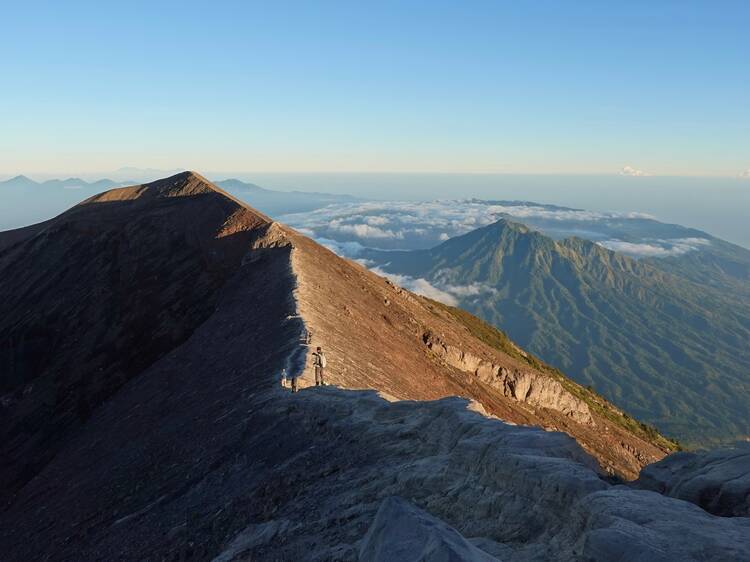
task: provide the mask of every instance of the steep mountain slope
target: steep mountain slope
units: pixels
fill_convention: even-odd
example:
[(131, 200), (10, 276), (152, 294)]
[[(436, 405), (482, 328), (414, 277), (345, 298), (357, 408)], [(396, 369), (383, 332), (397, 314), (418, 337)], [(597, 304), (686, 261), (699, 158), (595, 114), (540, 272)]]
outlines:
[[(489, 416), (565, 430), (609, 469), (631, 476), (643, 463), (663, 457), (665, 442), (629, 426), (626, 417), (594, 395), (539, 364), (479, 320), (411, 294), (237, 202), (196, 174), (186, 173), (151, 184), (107, 192), (42, 225), (0, 237), (0, 286), (3, 296), (1, 341), (11, 341), (2, 365), (13, 365), (13, 377), (3, 377), (3, 427), (12, 427), (11, 437), (2, 439), (4, 499), (0, 515), (0, 551), (7, 560), (197, 559), (352, 560), (381, 551), (375, 531), (363, 542), (380, 506), (402, 506), (407, 533), (420, 512), (385, 498), (401, 495), (472, 539), (482, 551), (513, 560), (617, 559), (626, 550), (643, 560), (747, 558), (750, 521), (715, 518), (691, 504), (609, 483), (590, 456), (566, 434), (504, 423)], [(283, 367), (310, 382), (308, 349), (300, 340), (306, 329), (329, 354), (329, 381), (341, 387), (384, 391), (309, 388), (292, 395), (278, 385)], [(73, 417), (72, 399), (93, 384), (87, 416)], [(424, 402), (454, 393), (466, 397)], [(24, 346), (41, 337), (33, 352)]]
[[(187, 173), (146, 185), (112, 190), (91, 198), (48, 223), (4, 233), (0, 238), (0, 269), (3, 273), (0, 330), (4, 344), (0, 353), (3, 369), (0, 387), (3, 394), (2, 425), (3, 493), (10, 493), (35, 476), (63, 445), (65, 437), (87, 422), (93, 410), (132, 378), (186, 340), (213, 313), (220, 292), (249, 258), (248, 250), (258, 238), (269, 239), (271, 230), (282, 232), (267, 217), (248, 208), (195, 174)], [(588, 406), (604, 402), (575, 386), (574, 394), (524, 360), (498, 351), (472, 338), (465, 327), (437, 306), (407, 294), (355, 264), (340, 259), (308, 239), (290, 231), (282, 235), (298, 248), (296, 274), (311, 281), (300, 285), (300, 299), (310, 327), (331, 352), (331, 382), (349, 387), (382, 389), (398, 397), (421, 399), (457, 394), (480, 398), (493, 412), (513, 421), (561, 428), (575, 434), (611, 470), (633, 477), (644, 462), (661, 457), (670, 444), (664, 442), (648, 443), (654, 437), (624, 423), (614, 424), (615, 436), (602, 434), (594, 418), (605, 413), (620, 423), (623, 417), (611, 406), (590, 416)], [(459, 358), (450, 365), (430, 349), (439, 343)], [(482, 378), (474, 376), (482, 362)]]
[(362, 256), (380, 264), (388, 272), (424, 279), (456, 296), (462, 307), (504, 330), (522, 346), (569, 373), (581, 384), (590, 384), (609, 399), (670, 435), (692, 444), (750, 436), (750, 347), (750, 304), (660, 270), (647, 263), (611, 252), (593, 243), (575, 238), (556, 241), (524, 226), (504, 220), (450, 240), (430, 250), (406, 252), (365, 252)]
[(111, 191), (87, 200), (57, 218), (38, 225), (0, 235), (0, 334), (0, 349), (2, 408), (0, 412), (2, 494), (26, 483), (57, 453), (70, 431), (86, 423), (94, 408), (154, 361), (185, 340), (214, 310), (218, 290), (239, 266), (253, 235), (251, 231), (271, 224), (268, 218), (248, 210), (235, 217), (239, 204), (195, 176), (180, 176), (152, 184)]

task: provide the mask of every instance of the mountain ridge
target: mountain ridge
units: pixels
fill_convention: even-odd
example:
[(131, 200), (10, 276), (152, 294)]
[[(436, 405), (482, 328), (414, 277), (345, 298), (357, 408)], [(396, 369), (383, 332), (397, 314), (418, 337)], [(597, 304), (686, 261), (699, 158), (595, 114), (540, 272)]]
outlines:
[[(0, 329), (9, 345), (3, 351), (3, 363), (10, 366), (0, 385), (10, 407), (5, 409), (6, 444), (30, 449), (31, 466), (42, 466), (55, 452), (59, 434), (84, 423), (95, 407), (148, 365), (185, 340), (210, 316), (222, 286), (242, 267), (250, 247), (287, 244), (304, 250), (291, 253), (299, 277), (312, 270), (316, 278), (326, 272), (327, 283), (299, 283), (300, 305), (327, 347), (332, 349), (331, 365), (335, 372), (348, 373), (339, 385), (370, 388), (374, 385), (402, 398), (439, 397), (448, 393), (485, 395), (503, 414), (526, 424), (535, 419), (502, 396), (510, 390), (473, 387), (475, 374), (441, 366), (443, 359), (424, 357), (430, 350), (420, 340), (429, 327), (443, 326), (443, 340), (460, 355), (508, 369), (506, 378), (534, 368), (513, 358), (491, 358), (498, 352), (474, 341), (459, 324), (445, 332), (455, 321), (453, 317), (404, 293), (354, 263), (347, 262), (290, 229), (282, 227), (193, 172), (185, 172), (157, 182), (115, 189), (92, 197), (48, 222), (0, 235), (0, 268), (9, 273), (2, 282), (3, 293), (10, 296), (3, 301)], [(394, 324), (393, 314), (398, 312), (397, 326), (410, 326), (410, 337), (401, 330), (393, 331), (393, 341), (403, 341), (398, 362), (386, 361), (383, 351), (366, 345), (356, 351), (356, 364), (368, 365), (369, 374), (340, 359), (350, 354), (347, 348), (353, 333), (363, 342), (375, 341), (369, 331), (373, 310), (381, 310), (381, 321)], [(609, 458), (610, 468), (634, 476), (641, 462), (624, 449), (620, 460), (607, 454), (604, 442), (589, 431), (599, 455)], [(432, 370), (439, 383), (434, 389), (418, 380), (394, 374), (408, 364), (415, 371)], [(37, 448), (12, 438), (24, 423), (30, 423), (47, 447)], [(49, 409), (47, 393), (57, 396), (51, 404), (61, 404), (60, 412), (46, 415), (46, 421), (24, 422)], [(567, 420), (544, 414), (538, 421), (544, 425), (566, 427)], [(31, 254), (48, 267), (43, 274), (25, 265)], [(336, 308), (345, 294), (361, 304), (359, 309), (350, 304), (342, 308)], [(657, 458), (664, 453), (643, 442), (648, 457)], [(10, 471), (18, 477), (36, 472), (17, 466)], [(362, 288), (353, 291), (350, 279), (361, 279)], [(12, 409), (27, 413), (13, 423)], [(86, 334), (85, 345), (77, 339), (76, 329)], [(92, 377), (91, 372), (102, 369), (105, 376)], [(166, 255), (173, 265), (164, 271)], [(326, 316), (319, 311), (333, 305)], [(78, 282), (88, 278), (93, 285)], [(156, 331), (160, 337), (146, 336)]]
[[(399, 496), (453, 526), (487, 553), (522, 560), (613, 559), (621, 545), (610, 534), (627, 525), (630, 548), (650, 559), (659, 552), (703, 559), (741, 558), (746, 550), (745, 521), (712, 517), (694, 505), (623, 486), (614, 473), (630, 475), (667, 452), (629, 429), (624, 414), (604, 402), (582, 408), (577, 400), (598, 398), (591, 392), (546, 370), (482, 321), (405, 291), (356, 263), (341, 259), (315, 242), (188, 176), (178, 183), (170, 177), (159, 186), (136, 186), (79, 206), (23, 239), (0, 247), (0, 272), (22, 271), (23, 259), (46, 265), (34, 279), (0, 276), (1, 288), (25, 287), (21, 307), (1, 302), (0, 331), (5, 337), (11, 325), (14, 361), (54, 362), (69, 356), (82, 371), (81, 382), (66, 365), (26, 364), (26, 379), (1, 396), (2, 429), (21, 418), (12, 439), (2, 438), (1, 482), (8, 482), (8, 459), (22, 459), (27, 471), (35, 449), (58, 448), (0, 507), (0, 548), (12, 559), (132, 559), (172, 557), (235, 560), (266, 559), (355, 560), (380, 549), (377, 536), (363, 542), (365, 531), (389, 496)], [(328, 354), (328, 387), (313, 387), (308, 336)], [(292, 394), (280, 386), (281, 370), (300, 375), (301, 392)], [(54, 416), (56, 433), (49, 436), (34, 431), (40, 413)], [(675, 522), (673, 527), (653, 527), (640, 513)], [(114, 361), (141, 362), (135, 372), (120, 371)], [(51, 341), (39, 342), (37, 325), (56, 335)], [(400, 530), (412, 533), (411, 509)]]

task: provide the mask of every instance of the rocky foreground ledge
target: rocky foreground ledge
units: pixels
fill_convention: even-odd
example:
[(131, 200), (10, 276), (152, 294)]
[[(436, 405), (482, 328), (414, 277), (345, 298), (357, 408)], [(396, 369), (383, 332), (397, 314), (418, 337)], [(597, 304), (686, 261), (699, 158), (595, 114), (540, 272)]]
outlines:
[(703, 453), (680, 452), (669, 456), (659, 462), (645, 467), (635, 485), (641, 488), (655, 491), (676, 498), (694, 503), (710, 513), (725, 517), (750, 517), (750, 443), (743, 443), (733, 448), (719, 449)]
[(485, 416), (478, 405), (455, 397), (432, 402), (390, 401), (371, 391), (347, 391), (330, 388), (308, 388), (296, 396), (286, 395), (268, 404), (270, 417), (288, 420), (278, 428), (280, 439), (277, 452), (286, 460), (276, 468), (281, 475), (267, 484), (269, 504), (264, 518), (239, 531), (216, 560), (356, 560), (386, 562), (421, 560), (628, 560), (633, 561), (750, 560), (750, 517), (716, 517), (694, 504), (650, 491), (610, 483), (601, 478), (592, 459), (568, 435), (512, 425)]

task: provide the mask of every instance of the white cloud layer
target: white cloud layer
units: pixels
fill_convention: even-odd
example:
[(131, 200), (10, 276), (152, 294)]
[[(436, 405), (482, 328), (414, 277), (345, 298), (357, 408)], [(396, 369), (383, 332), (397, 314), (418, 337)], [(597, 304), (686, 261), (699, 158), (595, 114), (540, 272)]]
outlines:
[(691, 251), (697, 250), (702, 246), (710, 245), (710, 240), (702, 238), (678, 238), (676, 239), (661, 239), (645, 242), (636, 243), (613, 239), (599, 242), (600, 245), (613, 251), (619, 252), (638, 257), (653, 257), (662, 258), (682, 255)]
[[(343, 233), (349, 234), (364, 239), (368, 238), (372, 239), (387, 238), (402, 238), (403, 234), (399, 232), (395, 232), (391, 230), (385, 230), (367, 223), (345, 223), (341, 220), (337, 219), (332, 221), (328, 224), (329, 229)], [(372, 217), (376, 219), (382, 217)]]
[[(636, 212), (611, 212), (593, 211), (522, 202), (496, 202), (476, 200), (439, 200), (421, 202), (377, 201), (333, 205), (310, 212), (286, 215), (280, 219), (319, 241), (340, 255), (351, 258), (360, 258), (364, 248), (378, 248), (387, 250), (429, 248), (456, 237), (506, 218), (524, 223), (554, 238), (577, 236), (594, 241), (606, 248), (636, 257), (651, 257), (662, 258), (682, 255), (710, 244), (708, 238), (694, 237), (678, 237), (683, 232), (689, 233), (688, 229), (648, 222), (653, 216)], [(436, 290), (459, 299), (488, 297), (489, 288), (471, 285), (463, 286), (452, 284), (449, 276), (436, 275), (429, 287), (420, 282), (421, 291)], [(417, 287), (416, 280), (411, 280), (409, 287)], [(655, 236), (653, 232), (662, 232), (662, 237)], [(668, 237), (670, 230), (675, 233), (673, 237)]]
[(626, 176), (643, 177), (652, 175), (642, 170), (637, 169), (628, 165), (623, 167), (619, 173), (619, 175)]
[[(557, 223), (576, 221), (607, 221), (615, 219), (650, 219), (654, 217), (643, 213), (624, 213), (591, 211), (530, 204), (504, 204), (473, 200), (439, 200), (420, 202), (403, 202), (399, 201), (371, 202), (332, 205), (309, 212), (285, 215), (278, 219), (305, 233), (315, 232), (315, 236), (331, 239), (347, 238), (360, 240), (365, 246), (383, 247), (383, 242), (390, 242), (392, 248), (398, 240), (416, 241), (424, 240), (426, 247), (490, 224), (504, 217), (521, 221), (534, 219)], [(409, 243), (398, 247), (419, 247)]]
[(315, 239), (317, 242), (330, 250), (340, 256), (351, 258), (357, 257), (365, 247), (361, 244), (354, 241), (342, 242), (331, 239), (317, 237)]
[[(461, 300), (474, 300), (483, 295), (495, 295), (498, 291), (493, 287), (480, 283), (473, 283), (466, 285), (458, 285), (445, 282), (445, 275), (439, 270), (432, 281), (422, 278), (415, 278), (405, 275), (389, 273), (380, 267), (370, 267), (371, 271), (389, 279), (397, 285), (412, 292), (452, 306), (457, 306)], [(356, 260), (361, 262), (364, 260)]]
[(738, 177), (742, 179), (750, 179), (750, 169), (748, 169), (741, 172), (740, 173)]
[(370, 269), (375, 273), (389, 279), (395, 284), (414, 293), (427, 297), (451, 306), (456, 306), (459, 302), (454, 296), (447, 292), (439, 289), (423, 278), (414, 278), (409, 276), (389, 273), (378, 267)]

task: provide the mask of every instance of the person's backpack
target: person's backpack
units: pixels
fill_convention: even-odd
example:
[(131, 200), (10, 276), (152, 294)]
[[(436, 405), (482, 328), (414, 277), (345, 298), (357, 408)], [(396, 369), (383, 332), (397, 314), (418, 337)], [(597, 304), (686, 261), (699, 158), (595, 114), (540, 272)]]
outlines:
[(326, 367), (327, 363), (325, 355), (321, 352), (319, 355), (319, 362), (321, 367), (324, 368)]

